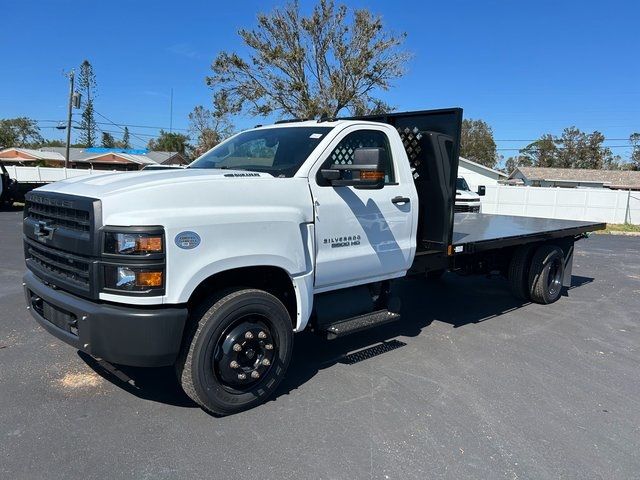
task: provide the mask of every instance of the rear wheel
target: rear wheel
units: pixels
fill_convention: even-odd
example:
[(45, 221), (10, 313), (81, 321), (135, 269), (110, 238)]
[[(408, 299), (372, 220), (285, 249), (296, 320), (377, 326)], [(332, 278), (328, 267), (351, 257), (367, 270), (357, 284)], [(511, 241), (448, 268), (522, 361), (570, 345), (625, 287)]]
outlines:
[(176, 366), (179, 381), (187, 395), (205, 409), (219, 415), (227, 415), (253, 407), (265, 401), (274, 391), (282, 379), (290, 361), (293, 341), (292, 324), (286, 308), (276, 297), (264, 291), (252, 289), (243, 289), (227, 293), (196, 311), (194, 326), (185, 340), (182, 353)]
[(541, 304), (549, 304), (558, 300), (562, 292), (564, 272), (564, 255), (562, 249), (553, 245), (542, 245), (536, 251), (532, 259), (529, 277), (529, 292), (532, 301)]
[(517, 248), (514, 252), (509, 265), (508, 275), (507, 275), (510, 287), (513, 295), (522, 300), (530, 300), (529, 285), (529, 276), (531, 261), (535, 247), (531, 245), (524, 245)]

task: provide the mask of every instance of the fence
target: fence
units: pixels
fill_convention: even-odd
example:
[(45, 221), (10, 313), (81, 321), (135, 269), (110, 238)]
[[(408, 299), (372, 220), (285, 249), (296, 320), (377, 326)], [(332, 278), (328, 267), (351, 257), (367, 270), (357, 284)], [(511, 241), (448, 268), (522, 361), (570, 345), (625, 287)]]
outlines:
[(483, 213), (549, 218), (568, 219), (614, 223), (625, 223), (640, 224), (640, 192), (591, 188), (561, 188), (488, 185), (486, 189), (486, 196), (482, 198), (482, 209)]
[(73, 169), (48, 167), (9, 166), (6, 167), (10, 177), (24, 183), (49, 183), (69, 178), (94, 174), (115, 173), (111, 171), (84, 169)]

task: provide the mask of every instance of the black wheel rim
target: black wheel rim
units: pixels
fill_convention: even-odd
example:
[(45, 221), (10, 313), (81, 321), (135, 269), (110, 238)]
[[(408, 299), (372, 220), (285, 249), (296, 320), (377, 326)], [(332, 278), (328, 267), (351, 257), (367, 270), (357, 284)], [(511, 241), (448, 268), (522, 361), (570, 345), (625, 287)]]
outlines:
[(558, 294), (561, 288), (562, 284), (562, 265), (560, 259), (554, 259), (551, 263), (549, 267), (549, 271), (547, 279), (547, 289), (550, 296), (554, 296)]
[(213, 357), (213, 366), (214, 374), (219, 380), (222, 385), (234, 391), (245, 391), (253, 389), (267, 377), (277, 357), (278, 346), (277, 340), (267, 319), (259, 315), (248, 315), (240, 318), (230, 325), (220, 337), (215, 347)]

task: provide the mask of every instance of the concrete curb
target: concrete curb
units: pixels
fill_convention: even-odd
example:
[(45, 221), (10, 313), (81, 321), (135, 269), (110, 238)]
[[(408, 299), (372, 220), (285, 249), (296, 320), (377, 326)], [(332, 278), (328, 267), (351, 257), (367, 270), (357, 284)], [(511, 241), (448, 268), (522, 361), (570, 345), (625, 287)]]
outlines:
[(615, 231), (597, 231), (596, 234), (600, 234), (603, 235), (607, 234), (611, 235), (632, 236), (640, 236), (640, 232), (635, 232)]

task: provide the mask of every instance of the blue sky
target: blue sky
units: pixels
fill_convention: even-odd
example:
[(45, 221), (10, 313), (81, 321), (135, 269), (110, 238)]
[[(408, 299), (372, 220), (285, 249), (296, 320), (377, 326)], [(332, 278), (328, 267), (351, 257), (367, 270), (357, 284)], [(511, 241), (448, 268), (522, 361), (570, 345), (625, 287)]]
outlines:
[[(640, 2), (548, 1), (392, 1), (348, 1), (349, 6), (366, 7), (382, 15), (388, 29), (409, 34), (405, 46), (413, 55), (406, 75), (381, 96), (399, 110), (463, 106), (466, 118), (482, 118), (492, 126), (502, 154), (507, 155), (545, 132), (558, 133), (566, 126), (575, 125), (587, 131), (602, 130), (617, 153), (627, 157), (630, 148), (621, 148), (632, 131), (640, 131), (640, 65), (638, 61), (640, 42)], [(210, 104), (210, 93), (204, 83), (211, 61), (221, 49), (243, 51), (236, 30), (254, 25), (257, 11), (268, 11), (283, 2), (246, 0), (233, 2), (193, 1), (142, 1), (0, 0), (4, 20), (0, 48), (2, 71), (0, 78), (0, 118), (24, 115), (40, 120), (44, 137), (62, 138), (63, 133), (50, 127), (56, 124), (44, 120), (64, 120), (68, 83), (62, 72), (78, 66), (86, 57), (94, 66), (98, 82), (97, 111), (118, 124), (170, 127), (169, 93), (174, 88), (173, 128), (187, 129), (187, 115), (196, 104)], [(142, 146), (158, 129), (132, 127), (134, 146)], [(234, 120), (239, 129), (266, 121), (245, 116)], [(104, 130), (119, 131), (114, 125), (100, 125)], [(302, 1), (305, 10), (312, 2)]]

